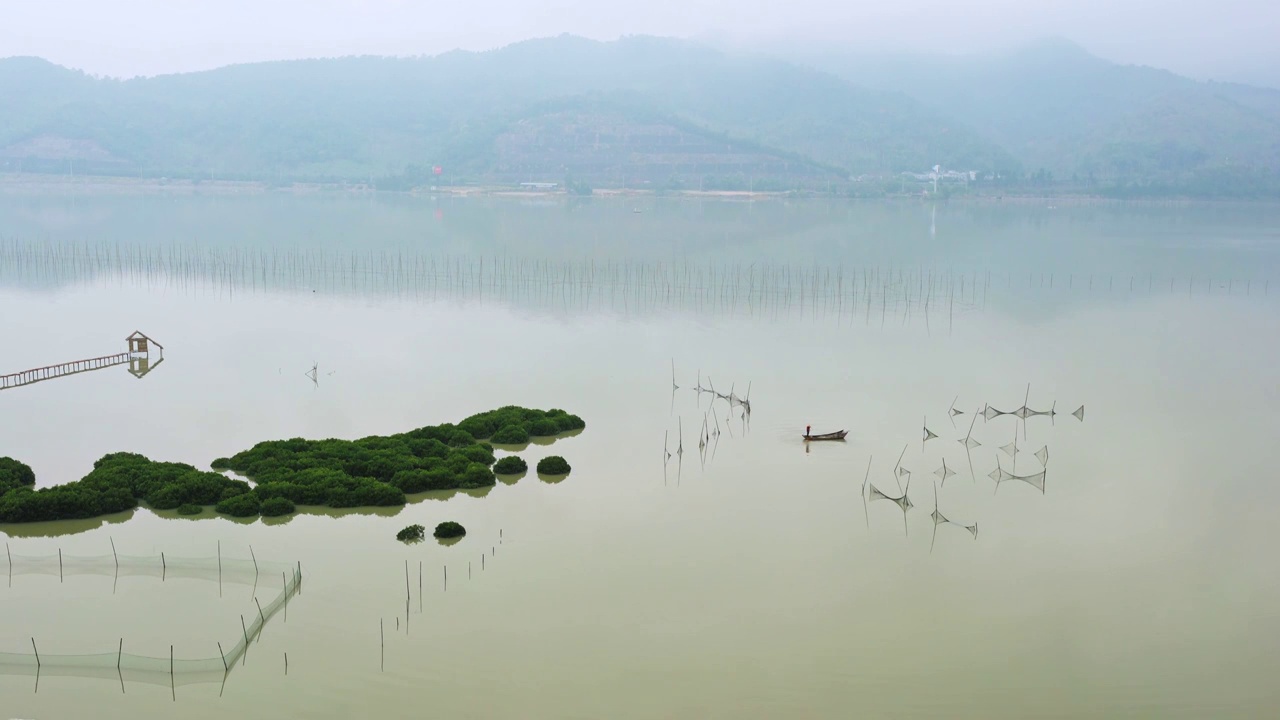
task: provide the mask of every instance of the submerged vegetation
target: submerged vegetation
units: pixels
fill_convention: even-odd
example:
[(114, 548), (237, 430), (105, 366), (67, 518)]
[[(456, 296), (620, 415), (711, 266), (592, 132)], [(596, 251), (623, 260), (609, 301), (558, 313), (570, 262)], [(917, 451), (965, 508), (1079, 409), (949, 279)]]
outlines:
[(563, 457), (557, 456), (548, 456), (539, 461), (537, 465), (537, 471), (542, 474), (549, 475), (566, 475), (570, 472), (571, 468), (569, 464)]
[(442, 539), (461, 537), (466, 535), (466, 531), (464, 527), (457, 522), (449, 521), (438, 524), (433, 533), (435, 538)]
[(494, 474), (509, 475), (513, 475), (526, 472), (528, 467), (526, 462), (518, 456), (513, 455), (499, 459), (493, 468)]
[(280, 516), (294, 512), (297, 505), (314, 505), (338, 508), (404, 505), (406, 494), (435, 490), (486, 488), (495, 484), (493, 447), (485, 440), (501, 432), (545, 437), (586, 427), (581, 418), (558, 409), (545, 411), (510, 406), (471, 416), (460, 423), (429, 426), (390, 436), (372, 436), (356, 440), (308, 440), (300, 438), (263, 442), (233, 456), (213, 461), (214, 470), (234, 470), (254, 483), (179, 463), (157, 462), (135, 453), (114, 453), (97, 460), (91, 473), (78, 481), (35, 491), (32, 468), (9, 458), (0, 458), (0, 523), (90, 518), (135, 508), (141, 501), (156, 509), (178, 509), (183, 514), (197, 514), (205, 506), (215, 506), (216, 512), (235, 517)]
[(396, 536), (397, 540), (408, 543), (422, 541), (425, 537), (425, 528), (420, 524), (414, 524), (406, 527), (399, 531)]

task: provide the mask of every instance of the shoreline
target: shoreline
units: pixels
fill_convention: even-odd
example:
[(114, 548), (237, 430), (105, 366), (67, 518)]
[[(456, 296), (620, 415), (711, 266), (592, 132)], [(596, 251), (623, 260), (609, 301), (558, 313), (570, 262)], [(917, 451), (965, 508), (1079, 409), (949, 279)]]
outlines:
[(562, 189), (532, 190), (503, 185), (433, 186), (402, 190), (379, 190), (366, 184), (301, 182), (275, 185), (260, 181), (230, 180), (198, 180), (109, 176), (73, 176), (20, 173), (0, 173), (0, 196), (37, 195), (72, 191), (103, 195), (203, 195), (234, 196), (284, 194), (299, 196), (340, 194), (356, 197), (383, 195), (395, 197), (446, 198), (489, 197), (516, 199), (560, 199), (564, 200), (645, 198), (756, 201), (772, 200), (931, 201), (983, 204), (1030, 204), (1051, 203), (1050, 207), (1121, 204), (1164, 205), (1272, 205), (1278, 201), (1264, 198), (1212, 198), (1185, 196), (1112, 197), (1104, 195), (1076, 193), (964, 193), (934, 197), (919, 193), (902, 193), (861, 197), (814, 191), (683, 190), (661, 191), (637, 188), (595, 188), (590, 195), (577, 195)]

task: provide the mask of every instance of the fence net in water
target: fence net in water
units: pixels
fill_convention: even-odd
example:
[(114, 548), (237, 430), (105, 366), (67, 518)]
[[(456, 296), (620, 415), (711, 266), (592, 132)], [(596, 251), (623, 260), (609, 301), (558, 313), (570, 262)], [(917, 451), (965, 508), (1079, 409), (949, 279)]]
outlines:
[(118, 648), (83, 654), (52, 654), (39, 651), (38, 642), (29, 650), (21, 652), (0, 652), (0, 674), (19, 675), (57, 675), (116, 678), (167, 685), (177, 685), (220, 681), (239, 662), (244, 659), (250, 644), (259, 638), (266, 623), (287, 606), (290, 596), (300, 593), (301, 581), (300, 566), (285, 563), (217, 557), (192, 558), (188, 557), (108, 555), (94, 556), (49, 555), (45, 556), (27, 556), (8, 554), (8, 577), (27, 575), (91, 575), (111, 577), (150, 576), (165, 580), (172, 577), (267, 588), (279, 587), (271, 601), (255, 605), (252, 621), (243, 617), (242, 633), (233, 638), (210, 639), (210, 648), (221, 654), (200, 658), (161, 657), (124, 652), (122, 640)]

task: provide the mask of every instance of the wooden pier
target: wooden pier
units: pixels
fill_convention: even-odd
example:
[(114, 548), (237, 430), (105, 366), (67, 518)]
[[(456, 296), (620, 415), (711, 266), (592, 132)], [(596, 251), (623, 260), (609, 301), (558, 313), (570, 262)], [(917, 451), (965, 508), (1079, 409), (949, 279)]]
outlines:
[[(0, 376), (0, 390), (4, 390), (62, 377), (128, 364), (130, 373), (139, 378), (143, 377), (163, 361), (163, 347), (140, 333), (136, 332), (126, 339), (128, 351), (109, 355), (47, 366)], [(160, 349), (160, 357), (153, 363), (151, 359), (150, 345)]]

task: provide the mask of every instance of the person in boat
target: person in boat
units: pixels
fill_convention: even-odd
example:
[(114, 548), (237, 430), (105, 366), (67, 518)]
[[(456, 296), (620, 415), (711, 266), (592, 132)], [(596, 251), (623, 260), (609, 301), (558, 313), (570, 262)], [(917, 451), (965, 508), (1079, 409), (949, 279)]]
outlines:
[(811, 425), (806, 425), (805, 437), (808, 438), (811, 436)]

